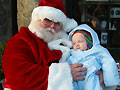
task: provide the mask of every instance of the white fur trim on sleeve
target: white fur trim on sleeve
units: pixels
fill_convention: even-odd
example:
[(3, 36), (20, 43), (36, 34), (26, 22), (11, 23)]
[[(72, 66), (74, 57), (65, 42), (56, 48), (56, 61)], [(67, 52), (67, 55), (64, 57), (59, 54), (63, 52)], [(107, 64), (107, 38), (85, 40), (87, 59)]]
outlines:
[[(48, 47), (52, 50), (54, 49), (63, 51), (62, 52), (62, 56), (60, 60), (59, 61), (63, 63), (64, 62), (66, 62), (66, 60), (70, 54), (70, 49), (72, 46), (72, 42), (66, 39), (57, 39), (59, 40), (55, 40), (53, 41), (48, 43)], [(62, 43), (64, 45), (59, 45)]]
[[(57, 39), (59, 40), (55, 40), (53, 41), (48, 43), (48, 47), (52, 50), (54, 49), (58, 50), (62, 50), (62, 47), (61, 46), (67, 47), (70, 48), (72, 47), (72, 42), (70, 40), (66, 39)], [(60, 45), (61, 43), (62, 45)]]
[(50, 66), (49, 71), (48, 82), (48, 86), (47, 90), (73, 90), (72, 77), (70, 69), (69, 64), (65, 63), (54, 63)]
[(6, 88), (3, 89), (6, 90), (10, 90), (12, 89)]

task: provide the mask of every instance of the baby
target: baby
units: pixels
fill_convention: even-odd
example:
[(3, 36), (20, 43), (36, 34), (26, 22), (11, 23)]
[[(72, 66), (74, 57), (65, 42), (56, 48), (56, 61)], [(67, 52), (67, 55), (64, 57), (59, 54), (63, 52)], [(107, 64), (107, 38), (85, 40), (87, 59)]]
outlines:
[[(92, 28), (85, 24), (81, 24), (83, 25), (80, 25), (70, 32), (69, 36), (69, 40), (71, 40), (73, 44), (73, 49), (71, 49), (71, 53), (66, 62), (71, 63), (69, 64), (81, 63), (86, 67), (88, 68), (87, 73), (87, 75), (82, 77), (85, 77), (85, 80), (81, 81), (77, 81), (73, 82), (74, 88), (74, 90), (103, 90), (102, 86), (100, 85), (99, 76), (95, 73), (101, 69), (103, 70), (103, 74), (105, 86), (107, 87), (120, 85), (120, 81), (118, 71), (117, 66), (115, 61), (110, 54), (107, 49), (101, 46), (97, 35), (95, 31)], [(115, 90), (115, 87), (114, 89), (111, 90)]]

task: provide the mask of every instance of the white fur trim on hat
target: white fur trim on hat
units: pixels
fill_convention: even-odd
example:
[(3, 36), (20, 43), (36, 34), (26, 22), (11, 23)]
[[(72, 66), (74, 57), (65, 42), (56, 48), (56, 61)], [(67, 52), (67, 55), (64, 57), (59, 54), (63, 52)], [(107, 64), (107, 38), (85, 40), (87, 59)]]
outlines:
[(48, 84), (48, 86), (47, 90), (73, 90), (72, 77), (69, 65), (68, 63), (55, 63), (51, 64), (51, 65), (49, 69)]
[(47, 18), (55, 22), (61, 22), (64, 26), (66, 24), (66, 20), (67, 18), (64, 13), (60, 10), (56, 8), (47, 6), (41, 6), (37, 7), (33, 10), (32, 15), (32, 21), (36, 21), (41, 19), (42, 20), (46, 18)]
[(78, 25), (76, 21), (73, 19), (67, 18), (65, 14), (60, 10), (56, 8), (47, 6), (41, 6), (34, 8), (34, 9), (32, 13), (32, 19), (31, 17), (32, 21), (36, 21), (41, 19), (42, 20), (46, 18), (47, 18), (55, 22), (61, 22), (63, 26), (63, 31), (64, 29), (67, 33), (68, 32), (74, 28)]
[(66, 25), (64, 28), (65, 31), (68, 32), (69, 32), (73, 29), (78, 26), (78, 23), (73, 19), (67, 18)]

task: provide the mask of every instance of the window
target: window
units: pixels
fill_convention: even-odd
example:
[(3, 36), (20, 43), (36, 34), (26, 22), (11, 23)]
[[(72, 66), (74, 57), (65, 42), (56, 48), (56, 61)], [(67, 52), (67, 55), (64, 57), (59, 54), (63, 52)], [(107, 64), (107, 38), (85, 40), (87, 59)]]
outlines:
[[(76, 1), (72, 0), (71, 1), (71, 5), (68, 6), (69, 14), (67, 15), (71, 15), (70, 17), (74, 18), (79, 24), (84, 23), (86, 23), (90, 25), (97, 33), (99, 37), (101, 43), (104, 47), (113, 48), (120, 48), (120, 0), (74, 0)], [(70, 4), (70, 2), (68, 3)]]
[(115, 59), (115, 60), (120, 61), (120, 0), (66, 0), (66, 9), (68, 17), (74, 18), (78, 23), (79, 24), (86, 23), (90, 25), (97, 33), (99, 37), (101, 45), (109, 49), (110, 52)]

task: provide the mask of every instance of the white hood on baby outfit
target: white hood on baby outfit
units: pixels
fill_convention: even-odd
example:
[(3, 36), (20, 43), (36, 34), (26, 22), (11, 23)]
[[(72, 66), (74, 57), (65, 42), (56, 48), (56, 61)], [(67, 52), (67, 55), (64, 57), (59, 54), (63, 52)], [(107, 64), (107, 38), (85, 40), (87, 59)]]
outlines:
[(72, 40), (72, 36), (75, 31), (78, 30), (83, 30), (81, 29), (88, 31), (90, 34), (91, 32), (91, 34), (93, 41), (93, 46), (99, 45), (100, 43), (97, 33), (90, 27), (86, 24), (82, 24), (80, 25), (73, 30), (69, 33), (69, 38), (68, 36), (69, 40)]

